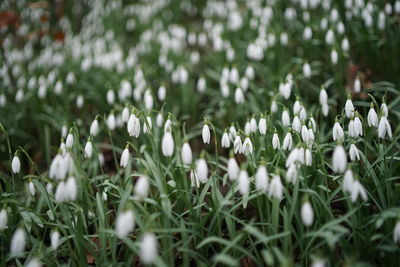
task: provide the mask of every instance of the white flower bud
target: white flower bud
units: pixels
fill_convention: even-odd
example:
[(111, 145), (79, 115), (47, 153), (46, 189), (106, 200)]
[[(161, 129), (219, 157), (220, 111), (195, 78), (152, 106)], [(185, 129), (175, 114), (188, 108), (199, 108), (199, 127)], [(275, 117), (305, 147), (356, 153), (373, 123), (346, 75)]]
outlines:
[(135, 185), (134, 191), (135, 193), (135, 197), (139, 199), (143, 199), (147, 197), (148, 196), (149, 186), (149, 178), (146, 176), (140, 176)]
[(77, 196), (77, 186), (76, 181), (74, 177), (69, 177), (66, 182), (65, 186), (66, 194), (67, 199), (66, 200), (72, 201), (76, 200)]
[(351, 198), (352, 202), (356, 202), (360, 195), (365, 202), (368, 198), (366, 192), (364, 188), (359, 181), (360, 180), (355, 180), (353, 183), (351, 190)]
[(196, 161), (196, 167), (195, 174), (198, 180), (202, 183), (206, 183), (208, 179), (208, 169), (207, 164), (205, 160), (206, 159), (201, 158)]
[(312, 207), (309, 201), (307, 201), (303, 203), (301, 209), (301, 217), (304, 225), (308, 227), (312, 225), (313, 223), (314, 215)]
[[(393, 231), (393, 241), (396, 243), (400, 243), (400, 221), (398, 221), (395, 226), (395, 227)], [(400, 7), (400, 3), (399, 1), (399, 5)]]
[(353, 114), (354, 116), (354, 106), (350, 98), (348, 98), (345, 104), (345, 113), (348, 118), (350, 118)]
[(256, 172), (255, 181), (256, 189), (267, 193), (269, 181), (267, 168), (263, 165), (259, 165)]
[(107, 98), (107, 102), (110, 106), (111, 105), (114, 103), (115, 99), (115, 95), (114, 91), (110, 89), (110, 90), (107, 91), (106, 100)]
[(97, 135), (99, 131), (99, 126), (98, 121), (96, 118), (92, 123), (90, 127), (90, 135), (95, 136)]
[(14, 156), (12, 161), (11, 168), (12, 166), (12, 171), (14, 174), (18, 174), (20, 171), (21, 164), (18, 156)]
[(265, 135), (266, 133), (267, 127), (267, 123), (265, 118), (263, 117), (261, 117), (259, 121), (258, 127), (259, 129), (260, 134)]
[(289, 132), (288, 132), (285, 137), (283, 142), (282, 149), (284, 150), (288, 150), (289, 152), (292, 148), (293, 144), (292, 134)]
[(34, 197), (36, 192), (35, 187), (35, 186), (31, 180), (28, 185), (30, 194)]
[(2, 209), (0, 212), (0, 231), (4, 230), (7, 226), (8, 220), (8, 215), (6, 209)]
[(279, 175), (275, 174), (274, 174), (270, 184), (268, 193), (269, 197), (278, 198), (276, 199), (281, 200), (283, 196), (283, 186), (280, 179)]
[(51, 244), (52, 249), (55, 250), (57, 249), (59, 245), (60, 233), (56, 230), (54, 231), (52, 231), (50, 236)]
[(111, 131), (115, 130), (116, 126), (116, 119), (114, 114), (112, 113), (108, 116), (107, 121), (107, 126)]
[(190, 146), (187, 142), (182, 145), (181, 156), (183, 164), (187, 165), (191, 165), (192, 163), (192, 151)]
[(246, 170), (240, 170), (238, 178), (238, 187), (240, 194), (244, 195), (245, 194), (249, 192), (249, 188), (250, 184), (248, 174)]
[(239, 153), (242, 153), (242, 142), (240, 136), (237, 135), (235, 138), (234, 143), (234, 152), (235, 154)]
[(165, 131), (164, 135), (162, 139), (162, 151), (163, 155), (169, 157), (173, 155), (174, 149), (174, 140), (170, 131)]
[(122, 111), (121, 115), (121, 119), (123, 123), (127, 123), (129, 119), (130, 115), (129, 109), (128, 107), (124, 107), (124, 109)]
[(124, 168), (127, 166), (129, 159), (130, 155), (128, 147), (127, 149), (126, 147), (123, 151), (123, 152), (120, 159), (120, 166)]
[(127, 124), (127, 130), (129, 134), (129, 136), (133, 136), (136, 138), (138, 138), (140, 133), (140, 122), (139, 118), (138, 118), (133, 114), (131, 114)]
[(72, 133), (69, 133), (67, 137), (66, 142), (65, 144), (67, 148), (72, 148), (74, 140)]
[(221, 140), (221, 144), (223, 148), (229, 148), (230, 146), (230, 141), (228, 133), (225, 131), (223, 135)]
[(158, 247), (157, 243), (157, 239), (155, 235), (151, 233), (145, 233), (142, 240), (140, 244), (140, 258), (142, 263), (145, 264), (149, 264), (154, 263), (155, 260), (157, 256), (157, 251)]
[(204, 124), (202, 130), (202, 137), (203, 141), (205, 144), (209, 144), (210, 143), (210, 139), (211, 135), (209, 127), (207, 124)]
[(115, 230), (117, 234), (117, 236), (121, 238), (126, 237), (129, 233), (133, 231), (135, 224), (135, 219), (134, 212), (131, 210), (127, 210), (129, 211), (120, 212), (117, 217), (115, 225)]
[(236, 87), (235, 94), (235, 102), (236, 104), (240, 104), (244, 103), (244, 97), (242, 89), (238, 87), (237, 89)]
[(296, 114), (295, 116), (292, 123), (292, 129), (297, 132), (300, 133), (301, 129), (301, 122), (298, 116)]
[(15, 232), (14, 232), (11, 240), (10, 251), (11, 254), (19, 254), (23, 252), (24, 252), (26, 243), (26, 234), (24, 230), (20, 227), (18, 228), (17, 228)]
[(345, 171), (347, 164), (347, 158), (346, 153), (342, 145), (341, 146), (340, 144), (335, 147), (332, 158), (332, 169), (336, 172), (342, 173)]
[(357, 148), (355, 144), (351, 144), (349, 153), (350, 155), (351, 162), (352, 161), (360, 160), (360, 156), (359, 151)]
[(290, 126), (291, 122), (290, 124), (290, 117), (289, 112), (285, 109), (282, 113), (282, 124), (287, 127)]
[(378, 129), (378, 137), (381, 138), (385, 138), (386, 134), (389, 138), (392, 138), (392, 132), (391, 127), (387, 119), (387, 117), (383, 116), (382, 116), (379, 122)]
[(242, 153), (246, 154), (246, 155), (250, 153), (250, 154), (253, 153), (253, 145), (249, 137), (246, 137), (243, 143), (242, 148)]
[(228, 161), (228, 167), (227, 165), (228, 173), (228, 177), (230, 181), (233, 181), (237, 179), (240, 170), (238, 165), (234, 157), (230, 157), (230, 159)]
[(86, 144), (84, 150), (86, 159), (87, 158), (91, 158), (93, 149), (92, 144), (91, 140), (90, 142), (89, 140)]
[(372, 127), (378, 127), (378, 118), (377, 114), (375, 110), (372, 105), (369, 111), (367, 116), (368, 126), (370, 127), (374, 126)]
[(344, 139), (344, 132), (342, 128), (338, 122), (335, 122), (332, 133), (333, 139), (335, 141), (343, 141)]
[(278, 150), (276, 149), (280, 149), (280, 142), (279, 137), (277, 133), (275, 133), (273, 134), (272, 143), (273, 149)]

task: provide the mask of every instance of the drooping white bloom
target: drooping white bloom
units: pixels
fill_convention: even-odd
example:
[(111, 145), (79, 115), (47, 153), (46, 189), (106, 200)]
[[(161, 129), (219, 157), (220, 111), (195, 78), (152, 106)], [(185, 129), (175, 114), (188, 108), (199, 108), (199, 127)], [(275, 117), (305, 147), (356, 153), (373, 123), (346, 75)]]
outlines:
[(234, 152), (235, 154), (240, 153), (242, 153), (242, 143), (241, 139), (239, 135), (238, 134), (235, 138), (234, 143)]
[(163, 117), (161, 113), (158, 113), (156, 119), (156, 123), (157, 127), (161, 127), (163, 122)]
[(209, 144), (210, 142), (211, 135), (209, 127), (207, 124), (204, 124), (202, 130), (202, 137), (203, 141), (205, 144)]
[(208, 169), (207, 164), (205, 160), (206, 159), (201, 158), (196, 161), (196, 167), (195, 174), (198, 180), (202, 183), (206, 183), (208, 179)]
[(140, 122), (139, 118), (137, 118), (135, 114), (131, 114), (127, 124), (127, 130), (129, 134), (129, 136), (133, 136), (136, 138), (138, 138), (140, 133), (141, 125), (140, 127)]
[(198, 92), (203, 93), (205, 92), (206, 88), (206, 81), (204, 77), (200, 77), (197, 82), (197, 88)]
[(228, 177), (230, 181), (233, 181), (237, 179), (240, 170), (238, 165), (234, 157), (230, 157), (228, 161), (228, 167), (227, 165), (228, 173)]
[(14, 174), (18, 174), (20, 171), (21, 164), (18, 156), (15, 155), (12, 160), (12, 165), (11, 163), (12, 171)]
[(325, 88), (322, 88), (320, 91), (319, 97), (319, 101), (321, 105), (327, 105), (328, 101), (328, 96), (326, 91)]
[(160, 101), (164, 101), (166, 97), (166, 90), (165, 86), (160, 86), (158, 90), (157, 96), (158, 94), (158, 98)]
[(237, 133), (234, 125), (231, 125), (229, 129), (229, 136), (232, 141), (235, 140), (235, 139), (237, 135)]
[(50, 178), (55, 178), (60, 180), (65, 178), (66, 174), (68, 170), (66, 164), (65, 156), (64, 158), (62, 155), (63, 154), (57, 154), (54, 158), (50, 166), (49, 175)]
[(296, 183), (298, 177), (298, 173), (299, 169), (298, 164), (291, 164), (288, 169), (286, 173), (286, 178), (287, 182), (294, 184)]
[(311, 150), (307, 148), (305, 151), (305, 162), (306, 166), (311, 166), (312, 164), (312, 154)]
[(276, 113), (278, 110), (278, 106), (276, 101), (274, 99), (271, 103), (271, 113)]
[(246, 137), (243, 143), (242, 149), (242, 153), (246, 154), (246, 155), (250, 153), (250, 154), (253, 153), (253, 145), (249, 137)]
[(35, 192), (36, 192), (35, 186), (31, 180), (28, 185), (30, 194), (34, 197), (35, 196)]
[(350, 118), (353, 114), (354, 116), (354, 106), (349, 96), (345, 104), (345, 113), (347, 117), (348, 118)]
[(254, 117), (252, 117), (250, 121), (250, 130), (253, 134), (254, 133), (257, 131), (257, 123)]
[(143, 124), (143, 131), (146, 135), (146, 133), (150, 133), (152, 128), (152, 120), (150, 116), (148, 116), (147, 115), (146, 120)]
[(22, 227), (18, 227), (20, 228), (17, 228), (15, 232), (14, 232), (11, 240), (10, 251), (11, 254), (19, 254), (23, 252), (24, 252), (26, 243), (26, 234)]
[(366, 192), (364, 188), (361, 184), (357, 178), (353, 183), (352, 185), (351, 192), (351, 198), (352, 202), (356, 202), (360, 195), (365, 202), (368, 198)]
[(124, 107), (121, 113), (121, 119), (123, 123), (127, 123), (129, 119), (130, 115), (129, 109), (128, 107)]
[(245, 124), (244, 130), (246, 135), (249, 135), (251, 132), (250, 121), (247, 121)]
[(117, 236), (121, 238), (126, 237), (129, 233), (133, 231), (135, 224), (135, 219), (134, 212), (131, 210), (126, 210), (128, 211), (121, 212), (117, 215), (115, 230), (117, 234)]
[(309, 63), (307, 61), (304, 65), (303, 63), (303, 75), (307, 78), (311, 77), (311, 67)]
[(56, 201), (60, 203), (61, 203), (67, 200), (66, 187), (66, 185), (64, 181), (61, 181), (58, 185), (56, 190), (55, 197)]
[(357, 137), (358, 136), (362, 136), (363, 134), (363, 129), (361, 121), (359, 117), (357, 115), (354, 119), (354, 131)]
[(115, 99), (115, 95), (114, 91), (110, 89), (109, 91), (108, 89), (106, 96), (107, 102), (110, 106), (111, 105), (114, 103)]
[(274, 174), (270, 184), (268, 193), (269, 197), (278, 198), (276, 199), (281, 200), (283, 196), (283, 186), (280, 178), (279, 175), (275, 174)]
[(308, 201), (307, 201), (303, 203), (301, 209), (301, 217), (304, 225), (308, 227), (312, 225), (313, 223), (314, 215), (312, 207), (310, 202)]
[(282, 124), (287, 127), (290, 126), (291, 122), (290, 124), (290, 116), (288, 111), (287, 110), (286, 108), (282, 113)]
[(246, 170), (240, 170), (238, 178), (238, 187), (240, 194), (244, 195), (245, 194), (249, 192), (250, 183), (249, 180), (248, 174)]
[(29, 262), (26, 263), (25, 267), (42, 267), (42, 263), (38, 260), (40, 259), (38, 259), (34, 257), (33, 259), (32, 257), (29, 261)]
[(116, 119), (114, 114), (112, 113), (111, 112), (107, 119), (107, 126), (111, 131), (115, 130), (116, 126)]
[(200, 182), (197, 177), (197, 175), (195, 171), (191, 170), (190, 173), (191, 186), (194, 187), (195, 187), (199, 188), (200, 186)]
[(334, 125), (332, 133), (333, 139), (335, 141), (343, 141), (344, 139), (344, 132), (338, 121), (336, 121)]
[(308, 129), (304, 123), (301, 129), (301, 135), (303, 142), (307, 143), (309, 139), (309, 133)]
[(358, 93), (361, 91), (361, 82), (359, 78), (360, 77), (357, 77), (354, 82), (354, 90), (357, 94)]
[(67, 137), (66, 142), (65, 144), (67, 148), (72, 148), (74, 140), (72, 133), (69, 133)]
[(342, 173), (345, 171), (347, 164), (347, 158), (346, 153), (342, 145), (340, 144), (338, 144), (335, 148), (333, 153), (332, 160), (332, 169), (336, 172)]
[(190, 146), (188, 142), (186, 142), (182, 145), (181, 156), (183, 164), (188, 165), (192, 164), (192, 151)]
[(375, 111), (373, 103), (371, 103), (371, 106), (367, 116), (368, 126), (371, 127), (378, 127), (378, 117), (376, 111)]
[(267, 123), (265, 118), (263, 117), (261, 117), (259, 121), (258, 127), (259, 129), (260, 134), (265, 135), (266, 133), (267, 127)]
[(229, 148), (230, 146), (230, 139), (227, 131), (225, 131), (223, 135), (221, 140), (221, 144), (223, 148)]
[(276, 149), (274, 150), (280, 149), (280, 142), (278, 134), (276, 132), (273, 134), (272, 143), (273, 149)]
[(398, 221), (395, 226), (395, 227), (393, 231), (393, 241), (396, 243), (400, 243), (400, 221)]
[(347, 169), (344, 175), (343, 183), (342, 184), (342, 188), (344, 192), (351, 192), (352, 186), (353, 188), (354, 177), (352, 172), (351, 169)]
[(86, 144), (84, 150), (86, 159), (87, 158), (91, 158), (93, 149), (92, 144), (91, 140), (90, 142), (89, 140)]
[(145, 91), (143, 99), (144, 99), (145, 108), (148, 110), (152, 109), (153, 107), (154, 102), (153, 97), (151, 94), (151, 92), (149, 89)]
[(76, 200), (77, 196), (77, 186), (76, 181), (74, 177), (69, 177), (66, 182), (65, 185), (65, 192), (67, 199), (65, 200), (69, 201), (73, 201)]
[(355, 129), (354, 123), (354, 119), (352, 118), (349, 123), (348, 128), (348, 132), (350, 137), (357, 137), (357, 135)]
[(351, 144), (349, 153), (350, 155), (351, 162), (352, 161), (360, 160), (360, 156), (359, 151), (357, 148), (355, 144)]
[(142, 240), (140, 244), (140, 258), (142, 263), (145, 264), (150, 264), (154, 262), (157, 256), (157, 248), (158, 250), (157, 240), (156, 236), (152, 233), (145, 233)]
[(269, 181), (267, 168), (266, 167), (265, 165), (259, 165), (256, 172), (255, 181), (256, 189), (267, 193)]
[(139, 199), (143, 199), (147, 197), (149, 189), (149, 178), (146, 176), (140, 176), (135, 185), (134, 191), (135, 195), (135, 197)]
[(2, 209), (0, 212), (0, 231), (4, 230), (7, 226), (8, 220), (8, 215), (6, 209)]
[(388, 117), (388, 108), (385, 102), (384, 101), (381, 105), (380, 111), (381, 109), (382, 116), (387, 117)]
[(58, 230), (53, 230), (55, 231), (52, 231), (50, 236), (51, 244), (52, 249), (55, 250), (57, 249), (59, 245), (60, 233), (59, 234)]
[(173, 155), (174, 149), (174, 140), (170, 131), (165, 131), (162, 140), (162, 151), (163, 155), (169, 157)]
[(301, 129), (301, 122), (298, 116), (299, 115), (295, 115), (292, 123), (292, 129), (299, 133), (300, 133)]
[(389, 138), (392, 138), (392, 132), (391, 127), (388, 121), (387, 117), (383, 116), (382, 116), (379, 122), (378, 129), (378, 137), (381, 138), (385, 138), (386, 134)]
[(90, 133), (92, 136), (96, 136), (97, 135), (99, 131), (99, 126), (98, 121), (96, 118), (92, 123), (90, 127)]
[(292, 149), (293, 143), (292, 135), (290, 131), (286, 134), (286, 135), (283, 141), (282, 149), (285, 150), (291, 151), (290, 150)]
[(130, 149), (126, 148), (123, 151), (123, 152), (120, 159), (120, 166), (124, 168), (127, 166), (129, 160), (130, 152), (129, 154), (129, 150)]
[(244, 97), (242, 89), (238, 87), (237, 89), (236, 87), (234, 98), (235, 98), (235, 102), (236, 104), (240, 104), (244, 103)]

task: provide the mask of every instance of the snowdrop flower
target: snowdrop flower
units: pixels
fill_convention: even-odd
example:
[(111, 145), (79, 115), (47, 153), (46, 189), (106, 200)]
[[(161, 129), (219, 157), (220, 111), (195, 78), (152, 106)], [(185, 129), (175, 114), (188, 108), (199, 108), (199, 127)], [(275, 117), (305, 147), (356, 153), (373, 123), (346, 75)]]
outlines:
[(269, 181), (267, 168), (266, 167), (265, 165), (259, 165), (255, 176), (255, 181), (256, 189), (267, 193)]
[(354, 82), (354, 90), (357, 94), (358, 93), (361, 91), (361, 82), (359, 78), (360, 77), (357, 77)]
[(246, 137), (243, 143), (242, 149), (242, 153), (246, 154), (246, 155), (250, 153), (250, 154), (253, 153), (253, 145), (249, 137)]
[(58, 230), (53, 230), (55, 231), (52, 231), (50, 236), (51, 244), (52, 249), (55, 250), (57, 249), (59, 245), (60, 233), (59, 234)]
[(236, 130), (233, 124), (232, 124), (229, 129), (229, 136), (231, 140), (234, 140), (236, 138), (237, 134)]
[(142, 240), (140, 244), (140, 258), (142, 263), (145, 264), (149, 264), (154, 263), (155, 260), (157, 256), (157, 249), (158, 245), (157, 244), (157, 240), (156, 236), (152, 233), (145, 233)]
[(243, 170), (240, 170), (238, 178), (238, 188), (241, 195), (247, 194), (249, 192), (249, 188), (250, 184), (248, 175), (247, 171), (242, 169)]
[(98, 121), (96, 118), (92, 123), (90, 127), (90, 135), (95, 136), (97, 135), (99, 131), (99, 126)]
[(356, 135), (358, 136), (362, 136), (363, 134), (363, 129), (361, 121), (359, 117), (358, 118), (358, 113), (356, 113), (356, 117), (354, 119), (354, 130)]
[(309, 139), (309, 133), (308, 129), (305, 124), (303, 124), (301, 130), (301, 135), (303, 142), (307, 143)]
[(342, 184), (342, 188), (344, 192), (351, 192), (352, 186), (353, 186), (354, 178), (353, 174), (351, 170), (352, 169), (347, 169), (344, 175), (343, 183)]
[(206, 88), (206, 81), (204, 77), (200, 77), (197, 82), (197, 88), (198, 92), (203, 93), (205, 92)]
[(2, 209), (0, 212), (0, 231), (4, 230), (7, 227), (8, 217), (6, 209)]
[(68, 171), (68, 161), (66, 156), (63, 157), (62, 154), (58, 153), (54, 158), (50, 166), (49, 175), (50, 178), (55, 178), (59, 180), (60, 180), (64, 179)]
[(249, 135), (251, 132), (250, 122), (248, 120), (245, 124), (244, 130), (246, 135)]
[(250, 80), (253, 80), (255, 76), (255, 71), (252, 65), (248, 65), (246, 68), (245, 73), (246, 77)]
[(344, 132), (338, 121), (336, 120), (335, 124), (334, 125), (332, 133), (333, 139), (335, 141), (343, 141), (344, 139)]
[(259, 131), (261, 135), (265, 135), (266, 133), (267, 127), (267, 123), (265, 117), (262, 115), (259, 121), (258, 127), (259, 129)]
[(301, 210), (301, 217), (304, 225), (308, 227), (312, 225), (313, 223), (314, 215), (312, 207), (309, 201), (305, 201), (302, 205)]
[(116, 126), (116, 119), (114, 114), (112, 113), (111, 112), (107, 119), (107, 126), (111, 131), (115, 130)]
[(306, 62), (303, 66), (303, 75), (307, 78), (311, 77), (311, 68), (310, 64)]
[(74, 177), (69, 177), (66, 182), (65, 186), (66, 194), (67, 199), (66, 200), (72, 201), (76, 200), (77, 196), (77, 186), (76, 181)]
[(400, 243), (400, 219), (396, 224), (394, 229), (393, 232), (393, 241), (396, 243)]
[(31, 258), (27, 264), (24, 266), (29, 267), (42, 267), (42, 263), (36, 258)]
[(381, 103), (381, 108), (380, 108), (382, 115), (382, 116), (387, 117), (388, 117), (388, 108), (385, 102), (385, 101), (384, 99), (382, 105)]
[(46, 190), (49, 195), (52, 195), (53, 193), (53, 186), (50, 182), (46, 184)]
[(273, 133), (272, 143), (273, 149), (278, 150), (276, 149), (280, 149), (280, 142), (277, 132), (275, 131), (274, 135)]
[(376, 112), (374, 108), (374, 104), (372, 103), (371, 103), (369, 112), (368, 113), (367, 118), (368, 126), (371, 127), (378, 127), (378, 117)]
[(174, 140), (173, 138), (170, 130), (166, 130), (168, 131), (165, 131), (162, 140), (162, 151), (163, 155), (169, 157), (173, 155), (174, 149)]
[(150, 133), (152, 128), (152, 120), (150, 116), (148, 116), (147, 115), (146, 120), (143, 124), (143, 131), (146, 135), (146, 133)]
[(294, 118), (292, 122), (292, 129), (297, 132), (300, 133), (301, 129), (301, 122), (297, 114), (294, 117)]
[(392, 132), (391, 127), (387, 119), (387, 117), (383, 116), (382, 116), (379, 122), (378, 129), (378, 137), (384, 139), (386, 135), (390, 138), (392, 138)]
[(129, 118), (127, 125), (127, 130), (129, 134), (129, 136), (134, 136), (132, 137), (138, 138), (140, 133), (140, 122), (139, 118), (137, 118), (135, 114), (132, 113)]
[(345, 113), (348, 118), (350, 118), (354, 113), (354, 106), (351, 100), (350, 95), (349, 95), (345, 104)]
[(127, 166), (129, 159), (130, 155), (128, 147), (124, 147), (126, 148), (124, 149), (120, 159), (120, 166), (124, 168)]
[(294, 184), (296, 183), (298, 176), (298, 171), (299, 169), (297, 164), (291, 164), (288, 169), (286, 173), (286, 178), (287, 182)]
[(238, 87), (237, 89), (236, 87), (235, 93), (235, 97), (234, 95), (235, 101), (236, 104), (240, 104), (244, 103), (244, 97), (242, 89)]
[(274, 99), (271, 103), (271, 113), (276, 113), (278, 109), (278, 106), (276, 101)]
[(121, 238), (126, 237), (129, 233), (133, 231), (135, 224), (135, 219), (134, 212), (131, 210), (126, 210), (128, 211), (121, 212), (117, 215), (115, 230), (117, 234), (117, 236)]
[(356, 161), (360, 160), (360, 156), (359, 151), (354, 143), (350, 145), (350, 150), (349, 152), (351, 161)]
[(21, 164), (18, 156), (16, 155), (15, 155), (12, 160), (11, 168), (12, 166), (12, 171), (14, 174), (18, 174), (20, 171)]
[(121, 119), (123, 123), (127, 123), (129, 119), (130, 115), (129, 109), (128, 107), (124, 107), (121, 114)]
[(200, 182), (202, 183), (206, 183), (208, 179), (208, 169), (207, 164), (204, 158), (201, 158), (197, 160), (196, 163), (195, 175)]
[(234, 141), (234, 152), (235, 154), (240, 153), (242, 153), (243, 148), (241, 139), (239, 135), (237, 135)]
[(287, 127), (290, 126), (291, 122), (290, 124), (290, 118), (289, 113), (286, 108), (282, 113), (282, 124)]
[(221, 144), (223, 148), (229, 148), (230, 144), (230, 141), (229, 136), (227, 131), (225, 131), (223, 135), (221, 140)]
[(357, 137), (358, 135), (357, 136), (354, 124), (354, 118), (352, 117), (349, 123), (348, 128), (348, 132), (350, 137)]
[(291, 94), (291, 84), (288, 82), (283, 83), (281, 82), (279, 86), (279, 93), (281, 94), (284, 99), (289, 99), (289, 98)]
[(333, 153), (332, 160), (332, 169), (336, 172), (342, 173), (345, 171), (347, 164), (347, 158), (346, 153), (342, 145), (341, 144), (337, 144), (335, 148)]
[(147, 176), (140, 176), (135, 185), (134, 191), (135, 195), (135, 197), (139, 199), (143, 199), (147, 197), (149, 189), (149, 180)]
[(157, 127), (161, 127), (163, 122), (163, 118), (161, 113), (158, 113), (156, 119), (156, 123)]
[(200, 182), (197, 177), (197, 175), (195, 171), (191, 170), (190, 173), (191, 186), (194, 187), (195, 187), (199, 188), (200, 186)]
[(149, 89), (147, 90), (146, 90), (144, 94), (144, 99), (145, 107), (148, 111), (149, 110), (153, 108), (154, 101), (153, 98)]
[(250, 121), (250, 130), (253, 134), (254, 133), (257, 131), (257, 123), (254, 117), (252, 117)]
[(339, 56), (337, 51), (336, 51), (334, 48), (331, 52), (330, 56), (332, 64), (335, 65), (338, 63)]
[(35, 191), (36, 193), (35, 187), (32, 181), (30, 181), (28, 185), (30, 193), (34, 198), (35, 195)]
[(282, 149), (285, 150), (291, 151), (289, 150), (291, 150), (293, 145), (293, 141), (292, 137), (291, 130), (289, 130), (285, 137), (283, 141)]
[(351, 192), (351, 199), (353, 203), (356, 202), (360, 195), (365, 202), (368, 198), (364, 188), (361, 184), (357, 178), (353, 183), (352, 185)]
[(91, 141), (88, 141), (85, 146), (84, 151), (85, 153), (84, 154), (86, 158), (91, 158), (93, 149)]
[(202, 131), (202, 137), (203, 141), (205, 144), (209, 144), (210, 143), (210, 139), (211, 135), (209, 127), (207, 123), (206, 122), (203, 126)]
[(72, 148), (74, 140), (72, 133), (69, 133), (67, 137), (66, 142), (65, 144), (67, 148)]
[(329, 104), (328, 103), (328, 96), (326, 91), (325, 88), (321, 88), (319, 96), (319, 101), (322, 106), (325, 105)]
[(24, 252), (26, 243), (26, 234), (24, 230), (20, 227), (18, 228), (17, 228), (15, 232), (14, 232), (11, 240), (10, 251), (11, 254), (19, 254), (23, 252)]
[(182, 146), (181, 155), (182, 161), (184, 165), (191, 165), (192, 163), (192, 151), (190, 146), (188, 142), (185, 142)]
[(228, 173), (228, 177), (230, 181), (233, 181), (237, 179), (240, 170), (238, 165), (234, 157), (232, 156), (231, 156), (228, 161), (228, 167), (227, 165)]
[(66, 187), (66, 185), (64, 181), (61, 181), (58, 185), (56, 190), (55, 197), (56, 201), (60, 203), (61, 203), (67, 200)]
[(306, 166), (311, 166), (312, 164), (312, 154), (311, 150), (307, 148), (305, 151), (305, 162)]
[(274, 174), (269, 187), (268, 196), (271, 197), (281, 200), (283, 196), (283, 186), (281, 182), (279, 175), (275, 174)]

